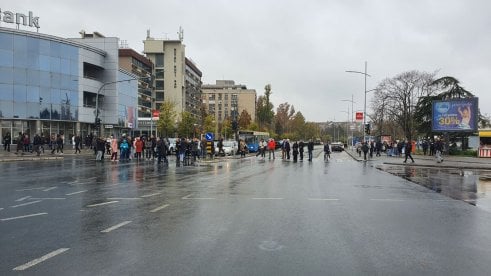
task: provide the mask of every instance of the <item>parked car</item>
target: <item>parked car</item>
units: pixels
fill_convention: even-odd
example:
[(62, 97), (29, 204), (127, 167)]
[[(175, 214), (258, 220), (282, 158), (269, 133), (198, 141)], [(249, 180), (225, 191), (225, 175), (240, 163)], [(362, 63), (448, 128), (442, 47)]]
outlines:
[[(233, 155), (237, 152), (238, 149), (237, 142), (233, 140), (225, 140), (227, 141), (223, 141), (223, 150), (226, 156)], [(215, 155), (218, 155), (218, 141), (216, 141), (214, 142), (215, 148)]]
[(333, 152), (336, 151), (344, 151), (344, 147), (343, 143), (337, 142), (333, 142), (335, 143), (331, 143), (331, 149)]
[(177, 138), (168, 138), (169, 142), (169, 150), (171, 154), (175, 152), (176, 146), (176, 142)]

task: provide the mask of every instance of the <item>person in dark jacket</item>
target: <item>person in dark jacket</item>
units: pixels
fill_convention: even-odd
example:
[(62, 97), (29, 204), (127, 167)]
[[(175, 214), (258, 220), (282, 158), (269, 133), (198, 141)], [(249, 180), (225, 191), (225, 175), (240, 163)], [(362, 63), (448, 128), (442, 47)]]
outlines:
[(286, 159), (289, 160), (290, 160), (290, 153), (291, 149), (290, 144), (290, 140), (288, 139), (287, 138), (284, 142), (284, 148), (286, 156)]
[(42, 142), (43, 144), (41, 137), (40, 138), (39, 134), (36, 134), (33, 140), (33, 151), (35, 151), (38, 157), (39, 155), (40, 157)]
[(363, 151), (364, 155), (364, 159), (366, 162), (367, 158), (367, 154), (369, 150), (369, 146), (368, 146), (367, 142), (362, 142), (361, 150)]
[(10, 152), (11, 136), (10, 132), (6, 132), (8, 133), (3, 137), (4, 149), (4, 151), (6, 151)]
[(297, 162), (298, 155), (299, 151), (299, 146), (296, 140), (293, 144), (292, 149), (293, 147), (293, 162)]
[(313, 139), (309, 139), (309, 141), (307, 145), (308, 151), (308, 161), (310, 162), (312, 161), (313, 155), (314, 144), (312, 140)]
[(410, 160), (411, 158), (412, 163), (414, 163), (414, 160), (411, 155), (412, 148), (412, 144), (411, 141), (406, 140), (405, 147), (405, 160), (402, 162), (406, 163), (409, 156)]
[(299, 155), (300, 161), (304, 161), (303, 160), (304, 154), (303, 156), (304, 150), (304, 145), (305, 147), (303, 140), (301, 140), (298, 145), (299, 147)]

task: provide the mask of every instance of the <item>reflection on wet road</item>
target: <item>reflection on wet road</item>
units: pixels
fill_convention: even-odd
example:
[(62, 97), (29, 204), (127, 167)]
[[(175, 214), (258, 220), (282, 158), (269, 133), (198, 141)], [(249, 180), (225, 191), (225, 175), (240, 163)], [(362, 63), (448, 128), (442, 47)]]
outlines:
[(460, 169), (445, 169), (398, 165), (379, 165), (377, 168), (421, 185), (436, 192), (455, 199), (462, 200), (468, 203), (486, 210), (491, 211), (491, 171)]

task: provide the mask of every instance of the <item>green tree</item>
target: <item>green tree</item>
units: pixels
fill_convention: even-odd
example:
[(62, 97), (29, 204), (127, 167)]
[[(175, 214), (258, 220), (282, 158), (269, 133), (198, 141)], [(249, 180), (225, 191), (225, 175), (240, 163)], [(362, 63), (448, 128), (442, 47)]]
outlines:
[(175, 121), (176, 117), (175, 104), (169, 101), (164, 101), (160, 108), (160, 112), (159, 117), (157, 124), (157, 128), (159, 133), (164, 137), (168, 137), (172, 136), (175, 131)]
[(256, 120), (258, 124), (260, 130), (267, 130), (272, 129), (272, 125), (274, 117), (273, 104), (269, 101), (271, 93), (271, 85), (265, 85), (265, 96), (259, 96), (256, 103)]
[(181, 120), (178, 124), (178, 135), (181, 137), (192, 137), (194, 133), (194, 125), (196, 124), (196, 120), (190, 112), (185, 111), (181, 113)]
[(244, 109), (241, 113), (238, 120), (238, 124), (240, 129), (247, 129), (248, 127), (251, 123), (252, 119), (251, 120), (251, 115)]
[(208, 116), (204, 117), (203, 126), (203, 132), (207, 133), (208, 132), (214, 132), (215, 130), (216, 124), (215, 126), (214, 116), (212, 115), (206, 115)]

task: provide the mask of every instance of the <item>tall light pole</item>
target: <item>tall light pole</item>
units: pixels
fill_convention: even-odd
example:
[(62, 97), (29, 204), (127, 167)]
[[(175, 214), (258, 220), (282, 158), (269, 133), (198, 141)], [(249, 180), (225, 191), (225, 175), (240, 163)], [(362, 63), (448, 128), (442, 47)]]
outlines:
[[(370, 77), (370, 76), (371, 75), (367, 74), (367, 61), (365, 61), (365, 68), (364, 72), (348, 70), (349, 71), (345, 71), (349, 73), (354, 73), (363, 74), (364, 76), (364, 107), (363, 126), (367, 125), (366, 124), (366, 96), (367, 92), (366, 88), (367, 80), (367, 76)], [(366, 134), (364, 130), (363, 132), (363, 142), (365, 142), (366, 136)]]
[[(353, 135), (353, 128), (352, 130), (354, 120), (353, 116), (354, 112), (354, 103), (355, 103), (353, 99), (354, 95), (352, 93), (352, 97), (351, 100), (349, 100), (345, 99), (340, 101), (351, 102), (352, 106), (351, 113), (351, 123), (350, 127), (351, 133), (351, 138), (352, 144), (351, 142), (352, 147), (352, 151), (354, 146)], [(348, 108), (348, 113), (349, 111), (349, 106)]]
[(349, 105), (348, 107), (348, 111), (342, 111), (340, 112), (346, 113), (348, 117), (346, 127), (346, 145), (348, 145), (348, 141), (349, 131), (348, 127), (349, 121), (349, 114), (350, 116), (349, 109)]
[[(107, 85), (112, 84), (128, 81), (126, 82), (129, 82), (133, 80), (147, 79), (150, 77), (144, 77), (142, 78), (134, 78), (116, 81), (103, 83), (99, 89), (98, 90), (96, 96), (95, 116), (95, 120), (96, 130), (98, 129), (96, 128), (101, 128), (102, 126), (100, 123), (101, 121), (99, 117), (99, 97), (100, 93)], [(97, 135), (100, 133), (96, 133)]]

